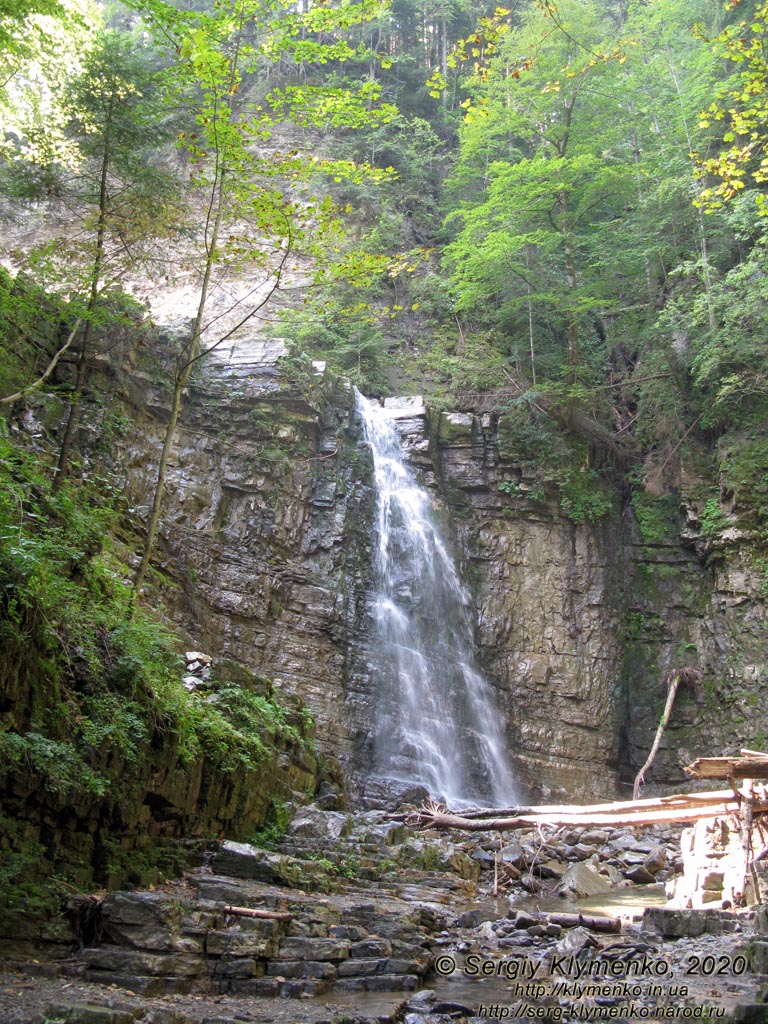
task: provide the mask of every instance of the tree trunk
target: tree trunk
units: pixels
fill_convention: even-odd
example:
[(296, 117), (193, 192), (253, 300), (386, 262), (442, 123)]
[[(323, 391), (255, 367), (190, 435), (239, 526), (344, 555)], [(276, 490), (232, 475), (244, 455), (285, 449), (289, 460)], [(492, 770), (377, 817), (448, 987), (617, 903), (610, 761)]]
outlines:
[(66, 476), (82, 397), (87, 377), (87, 363), (93, 331), (93, 323), (99, 291), (99, 284), (104, 260), (108, 205), (108, 177), (111, 158), (110, 132), (115, 99), (114, 90), (110, 97), (104, 132), (104, 143), (100, 174), (99, 207), (95, 250), (91, 273), (88, 302), (86, 309), (86, 326), (78, 361), (76, 382), (52, 487), (54, 494), (58, 491)]
[(68, 335), (64, 344), (57, 350), (43, 374), (33, 382), (26, 387), (15, 393), (5, 397), (0, 398), (0, 404), (11, 404), (22, 399), (43, 385), (52, 373), (61, 357), (70, 347), (83, 321), (79, 318)]
[[(412, 814), (397, 816), (411, 827), (425, 828), (454, 829), (465, 831), (502, 831), (547, 825), (573, 827), (580, 826), (601, 827), (638, 826), (665, 823), (695, 821), (699, 819), (740, 813), (742, 799), (730, 789), (711, 793), (693, 794), (679, 794), (669, 797), (632, 802), (626, 801), (590, 806), (547, 806), (522, 808), (504, 817), (470, 817), (452, 813), (439, 807), (428, 807)], [(753, 813), (763, 813), (768, 810), (768, 801), (754, 802)]]
[(651, 767), (659, 748), (661, 740), (669, 719), (681, 678), (679, 671), (674, 676), (669, 685), (666, 703), (657, 730), (652, 746), (646, 761), (636, 776), (633, 789), (633, 800), (638, 800), (640, 788), (644, 781), (646, 771)]
[(225, 168), (221, 165), (217, 171), (214, 187), (212, 208), (215, 209), (210, 235), (206, 239), (206, 258), (197, 311), (189, 347), (181, 356), (175, 377), (170, 416), (166, 429), (160, 458), (150, 514), (146, 530), (141, 559), (133, 580), (129, 607), (132, 611), (142, 586), (150, 561), (161, 512), (168, 462), (181, 408), (182, 398), (200, 349), (204, 318), (218, 241), (225, 208)]

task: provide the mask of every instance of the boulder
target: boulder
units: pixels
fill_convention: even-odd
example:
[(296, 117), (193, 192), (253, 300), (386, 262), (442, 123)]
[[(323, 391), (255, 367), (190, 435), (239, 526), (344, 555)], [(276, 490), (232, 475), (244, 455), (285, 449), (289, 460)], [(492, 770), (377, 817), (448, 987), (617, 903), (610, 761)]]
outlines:
[(667, 852), (665, 848), (661, 846), (654, 846), (642, 862), (642, 866), (654, 876), (667, 867)]
[(578, 956), (584, 949), (598, 946), (598, 942), (590, 932), (582, 926), (578, 926), (567, 930), (564, 937), (557, 943), (556, 947), (558, 954)]
[(339, 812), (322, 810), (316, 807), (308, 806), (299, 809), (287, 829), (287, 834), (293, 837), (322, 838), (332, 840), (337, 840), (349, 833), (350, 821), (348, 816)]
[(655, 876), (641, 864), (630, 869), (625, 872), (625, 877), (629, 880), (636, 884), (651, 884), (655, 882)]
[(610, 891), (612, 887), (609, 882), (592, 870), (585, 863), (575, 863), (568, 868), (558, 886), (557, 892), (562, 895), (569, 894), (579, 898), (600, 895)]

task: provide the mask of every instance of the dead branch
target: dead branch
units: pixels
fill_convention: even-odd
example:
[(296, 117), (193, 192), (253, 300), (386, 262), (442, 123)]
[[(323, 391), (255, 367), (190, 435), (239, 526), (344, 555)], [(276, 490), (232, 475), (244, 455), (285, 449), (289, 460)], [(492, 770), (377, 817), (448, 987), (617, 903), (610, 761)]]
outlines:
[(224, 906), (222, 909), (223, 913), (234, 916), (282, 921), (288, 921), (292, 920), (294, 915), (290, 912), (270, 911), (265, 909), (234, 906)]
[(633, 800), (638, 800), (640, 788), (644, 781), (646, 773), (652, 765), (657, 753), (670, 716), (678, 689), (681, 684), (686, 684), (693, 687), (698, 680), (699, 674), (695, 670), (688, 668), (682, 668), (670, 673), (667, 680), (668, 689), (666, 702), (651, 749), (645, 762), (635, 778), (633, 790)]
[[(643, 826), (662, 823), (683, 822), (738, 813), (741, 808), (741, 797), (729, 790), (710, 793), (681, 794), (671, 797), (632, 802), (617, 802), (612, 805), (535, 807), (523, 809), (521, 813), (503, 817), (469, 818), (447, 811), (424, 808), (407, 816), (404, 821), (409, 827), (420, 828), (455, 829), (465, 831), (501, 831), (535, 827), (543, 825), (574, 827), (601, 827)], [(768, 812), (768, 800), (754, 802), (754, 814)]]
[(578, 913), (546, 913), (547, 921), (565, 928), (582, 926), (592, 930), (613, 933), (621, 933), (621, 919), (603, 915), (590, 915)]
[(690, 765), (682, 769), (689, 777), (697, 779), (768, 779), (768, 755), (742, 752), (742, 757), (728, 757), (698, 758)]
[[(519, 805), (514, 807), (475, 809), (464, 812), (459, 816), (466, 820), (480, 821), (501, 818), (515, 818), (526, 815), (547, 816), (570, 815), (577, 813), (596, 815), (609, 814), (630, 809), (639, 811), (645, 809), (652, 811), (670, 809), (692, 808), (697, 806), (734, 798), (732, 789), (703, 792), (672, 794), (666, 796), (645, 798), (637, 801), (616, 801), (587, 805), (560, 804), (544, 805)], [(390, 815), (388, 820), (398, 820), (408, 824), (413, 818), (415, 814), (438, 812), (452, 813), (445, 806), (431, 802), (421, 808), (420, 812), (403, 812)]]
[(57, 350), (43, 374), (36, 380), (26, 387), (11, 395), (0, 398), (0, 404), (10, 404), (20, 400), (41, 386), (53, 372), (60, 358), (71, 345), (76, 335), (81, 323), (81, 319), (77, 319), (63, 346)]

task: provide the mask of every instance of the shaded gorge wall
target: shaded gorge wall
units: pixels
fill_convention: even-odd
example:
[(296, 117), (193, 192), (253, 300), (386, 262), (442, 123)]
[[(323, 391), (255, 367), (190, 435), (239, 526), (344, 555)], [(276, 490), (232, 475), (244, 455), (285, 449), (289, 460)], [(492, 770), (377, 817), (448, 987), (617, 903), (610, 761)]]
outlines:
[[(513, 769), (529, 798), (589, 800), (615, 796), (646, 758), (664, 701), (665, 674), (680, 663), (698, 667), (702, 681), (697, 693), (681, 694), (648, 786), (685, 786), (682, 766), (696, 756), (764, 744), (768, 710), (766, 622), (761, 573), (738, 529), (712, 543), (701, 536), (701, 480), (665, 499), (618, 492), (612, 512), (596, 523), (573, 524), (554, 498), (535, 496), (526, 469), (509, 457), (504, 416), (430, 411), (412, 400), (400, 403), (397, 418), (406, 451), (458, 551), (460, 576), (475, 598), (474, 628), (478, 657), (504, 716)], [(375, 507), (371, 456), (355, 419), (352, 387), (329, 377), (283, 369), (269, 343), (256, 343), (236, 365), (210, 362), (189, 389), (170, 465), (164, 522), (158, 544), (154, 584), (169, 614), (195, 647), (269, 677), (282, 698), (305, 700), (313, 712), (325, 784), (355, 794), (371, 762), (376, 684), (368, 656)], [(107, 354), (93, 357), (103, 401), (91, 399), (79, 442), (96, 470), (101, 460), (119, 475), (137, 520), (145, 518), (169, 401), (162, 371), (113, 338)], [(104, 424), (121, 402), (123, 427), (104, 449)], [(137, 535), (125, 528), (124, 544), (138, 551)]]
[(702, 521), (717, 481), (683, 469), (680, 490), (659, 498), (617, 480), (613, 510), (597, 522), (574, 525), (554, 496), (545, 497), (530, 467), (510, 459), (506, 417), (414, 409), (403, 422), (413, 457), (450, 514), (477, 603), (477, 641), (483, 666), (494, 681), (507, 718), (513, 768), (532, 799), (582, 800), (631, 795), (631, 783), (650, 748), (664, 704), (668, 672), (683, 665), (697, 668), (701, 681), (693, 692), (681, 691), (645, 791), (691, 788), (682, 768), (697, 756), (735, 752), (742, 746), (764, 748), (768, 723), (768, 647), (764, 564), (754, 556), (750, 534), (733, 525), (715, 537), (703, 537)]

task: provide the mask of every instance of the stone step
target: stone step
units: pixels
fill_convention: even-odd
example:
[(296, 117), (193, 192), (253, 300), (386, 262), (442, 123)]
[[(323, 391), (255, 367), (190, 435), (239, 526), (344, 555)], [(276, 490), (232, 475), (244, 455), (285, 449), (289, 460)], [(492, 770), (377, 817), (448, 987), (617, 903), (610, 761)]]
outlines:
[[(209, 875), (205, 869), (186, 877), (183, 887), (147, 892), (120, 892), (107, 895), (101, 903), (103, 943), (83, 951), (81, 961), (86, 979), (148, 996), (195, 993), (312, 996), (333, 990), (383, 992), (412, 991), (429, 966), (427, 921), (412, 903), (393, 899), (397, 887), (380, 887), (378, 882), (346, 881), (339, 896), (309, 897), (305, 891), (281, 887), (260, 877), (263, 873), (272, 878), (287, 869), (290, 875), (298, 861), (293, 858), (281, 858), (242, 844), (225, 844), (224, 856), (213, 866), (233, 868), (242, 875)], [(293, 915), (287, 920), (254, 918), (225, 911), (225, 907), (274, 909)]]

